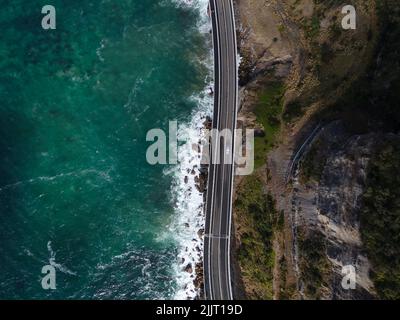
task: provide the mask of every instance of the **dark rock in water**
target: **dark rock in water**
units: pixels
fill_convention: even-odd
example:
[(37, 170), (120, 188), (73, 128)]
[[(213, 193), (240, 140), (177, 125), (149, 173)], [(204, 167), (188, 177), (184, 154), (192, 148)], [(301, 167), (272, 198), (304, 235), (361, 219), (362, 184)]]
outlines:
[(189, 228), (190, 227), (189, 223), (186, 223), (184, 224), (186, 228)]
[(203, 293), (203, 284), (204, 280), (203, 267), (203, 263), (201, 262), (195, 264), (195, 271), (196, 277), (194, 280), (194, 284), (196, 289), (200, 289), (200, 293), (199, 296), (202, 297)]
[(188, 176), (185, 176), (184, 181), (186, 185), (188, 182)]
[(199, 170), (201, 174), (205, 174), (208, 173), (208, 165), (206, 165), (202, 164)]
[(190, 262), (184, 269), (185, 272), (192, 273), (193, 271), (192, 265)]
[(197, 233), (200, 239), (201, 238), (202, 238), (204, 234), (204, 229), (202, 228), (200, 229), (199, 229)]
[(206, 189), (207, 180), (208, 176), (208, 172), (202, 172), (200, 175), (195, 177), (195, 183), (196, 188), (199, 192), (204, 193)]
[(204, 123), (204, 127), (208, 130), (211, 130), (212, 128), (212, 120), (208, 115)]

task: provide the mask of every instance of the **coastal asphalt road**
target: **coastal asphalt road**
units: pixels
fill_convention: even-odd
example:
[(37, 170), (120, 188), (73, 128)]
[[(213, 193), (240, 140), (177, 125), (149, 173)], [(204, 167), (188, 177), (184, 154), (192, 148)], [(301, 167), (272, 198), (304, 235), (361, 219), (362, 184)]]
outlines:
[(212, 19), (214, 52), (215, 76), (213, 127), (220, 132), (225, 129), (231, 130), (233, 139), (225, 139), (225, 143), (211, 143), (211, 155), (220, 154), (220, 162), (211, 161), (209, 168), (206, 207), (206, 221), (204, 241), (204, 282), (206, 299), (215, 300), (229, 300), (233, 299), (231, 280), (230, 249), (232, 205), (232, 195), (234, 171), (233, 155), (234, 151), (234, 130), (236, 126), (237, 99), (238, 91), (237, 56), (236, 36), (233, 5), (232, 0), (210, 0), (210, 8)]

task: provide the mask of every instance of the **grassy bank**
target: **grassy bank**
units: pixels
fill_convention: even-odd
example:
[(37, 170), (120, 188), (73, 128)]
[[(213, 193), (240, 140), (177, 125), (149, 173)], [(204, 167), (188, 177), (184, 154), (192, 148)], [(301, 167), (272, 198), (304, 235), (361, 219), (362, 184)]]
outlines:
[(283, 107), (283, 101), (284, 85), (279, 82), (275, 82), (268, 85), (260, 95), (259, 101), (254, 108), (254, 113), (256, 116), (257, 122), (264, 127), (265, 137), (255, 137), (255, 167), (256, 169), (265, 164), (266, 160), (267, 154), (275, 144), (277, 135), (280, 129), (281, 121), (281, 115)]
[(312, 231), (307, 234), (304, 232), (300, 231), (298, 239), (299, 243), (299, 255), (300, 259), (299, 263), (301, 272), (300, 276), (305, 288), (304, 291), (307, 297), (313, 299), (317, 299), (321, 297), (321, 293), (320, 291), (322, 287), (326, 282), (329, 277), (329, 273), (331, 269), (331, 265), (326, 255), (326, 237), (319, 231)]
[(273, 249), (273, 242), (276, 232), (282, 229), (284, 222), (284, 216), (276, 211), (274, 198), (265, 190), (266, 181), (260, 170), (266, 162), (268, 152), (274, 147), (281, 125), (281, 118), (283, 103), (284, 84), (279, 82), (274, 82), (266, 85), (259, 95), (259, 98), (253, 109), (258, 125), (263, 128), (265, 134), (255, 137), (255, 172), (251, 175), (245, 177), (237, 191), (237, 197), (234, 204), (235, 210), (235, 219), (238, 226), (240, 226), (239, 232), (240, 244), (238, 251), (239, 262), (242, 272), (242, 277), (245, 284), (247, 296), (251, 299), (273, 299), (273, 271), (275, 260)]
[(245, 284), (247, 294), (250, 299), (272, 299), (273, 295), (272, 284), (274, 263), (275, 259), (273, 249), (274, 230), (283, 222), (282, 218), (275, 209), (275, 203), (271, 195), (266, 193), (263, 187), (263, 183), (260, 176), (254, 174), (244, 179), (237, 193), (237, 198), (235, 202), (236, 222), (240, 227), (239, 233), (240, 243), (238, 254), (243, 280)]

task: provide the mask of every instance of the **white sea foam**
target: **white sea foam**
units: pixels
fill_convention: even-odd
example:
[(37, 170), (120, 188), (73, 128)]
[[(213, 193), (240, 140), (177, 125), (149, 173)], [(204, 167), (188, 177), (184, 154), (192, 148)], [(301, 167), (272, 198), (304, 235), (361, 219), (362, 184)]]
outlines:
[[(203, 239), (199, 231), (204, 228), (205, 223), (203, 194), (196, 189), (196, 180), (199, 175), (202, 147), (198, 144), (204, 137), (204, 124), (206, 117), (212, 115), (213, 98), (210, 94), (210, 88), (214, 86), (212, 82), (213, 58), (211, 47), (205, 61), (200, 61), (209, 69), (207, 83), (202, 92), (190, 98), (196, 105), (189, 121), (178, 126), (178, 141), (185, 141), (185, 145), (178, 147), (178, 165), (165, 174), (172, 174), (174, 180), (171, 191), (175, 206), (175, 216), (169, 227), (169, 231), (178, 243), (180, 249), (175, 270), (178, 287), (174, 299), (194, 299), (199, 293), (194, 284), (196, 277), (195, 266), (202, 261), (203, 251)], [(211, 21), (207, 13), (208, 0), (173, 0), (178, 6), (191, 6), (199, 10), (201, 18), (197, 26), (204, 35), (208, 35), (211, 28)]]
[(66, 274), (73, 275), (77, 275), (77, 273), (70, 270), (62, 264), (56, 262), (56, 252), (54, 251), (53, 250), (51, 246), (51, 241), (48, 241), (47, 246), (50, 256), (49, 260), (49, 264), (61, 272)]

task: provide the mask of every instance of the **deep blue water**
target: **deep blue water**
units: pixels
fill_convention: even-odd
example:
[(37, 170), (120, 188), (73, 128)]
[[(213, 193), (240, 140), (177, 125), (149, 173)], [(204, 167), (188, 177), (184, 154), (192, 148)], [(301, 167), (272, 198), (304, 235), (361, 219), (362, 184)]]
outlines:
[[(207, 71), (199, 62), (208, 50), (203, 35), (198, 31), (199, 12), (196, 8), (177, 5), (170, 0), (156, 0), (50, 1), (57, 11), (57, 30), (41, 29), (41, 8), (49, 1), (27, 0), (2, 0), (0, 15), (0, 299), (43, 298), (108, 298), (141, 299), (171, 298), (179, 288), (174, 271), (179, 244), (167, 237), (159, 239), (175, 214), (170, 195), (171, 176), (165, 175), (163, 166), (151, 166), (146, 162), (145, 153), (149, 145), (145, 138), (148, 130), (156, 127), (167, 129), (169, 120), (186, 120), (196, 106), (189, 98), (204, 88)], [(50, 263), (56, 266), (57, 290), (43, 290), (41, 286), (41, 267)]]

